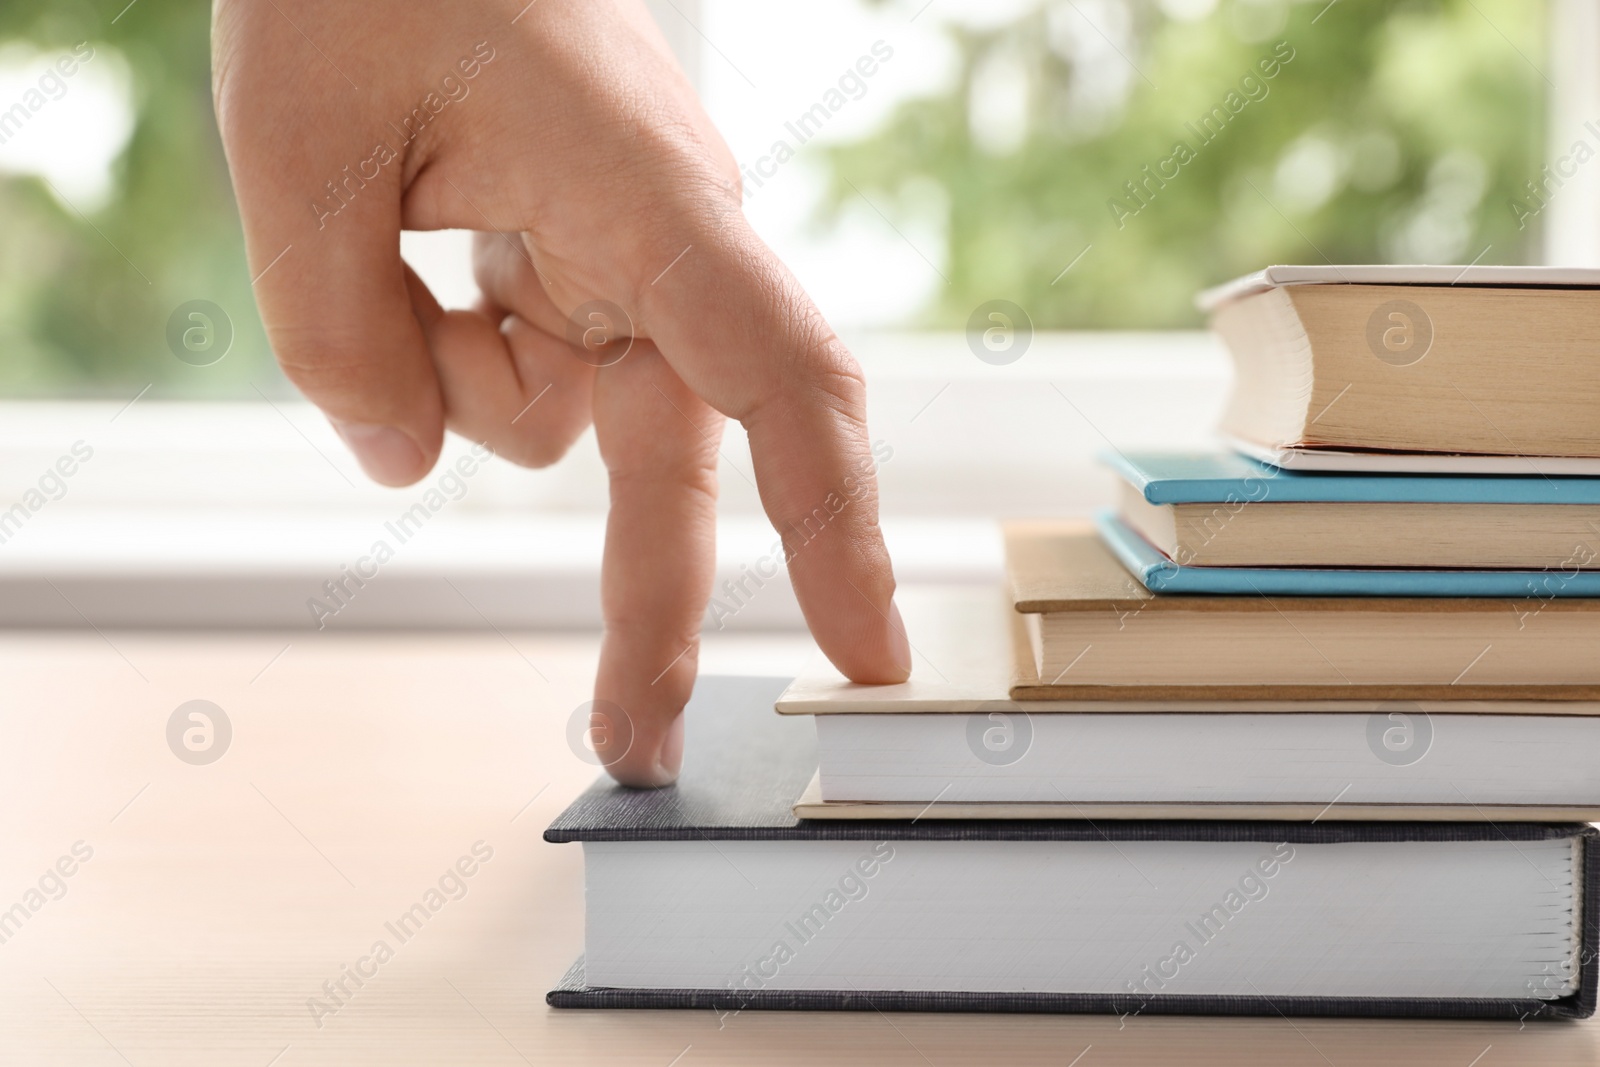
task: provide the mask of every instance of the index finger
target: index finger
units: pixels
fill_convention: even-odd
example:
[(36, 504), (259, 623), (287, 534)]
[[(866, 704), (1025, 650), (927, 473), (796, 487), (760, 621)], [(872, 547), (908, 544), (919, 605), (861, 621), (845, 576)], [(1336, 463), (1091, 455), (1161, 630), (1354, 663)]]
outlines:
[(792, 275), (740, 218), (737, 225), (716, 229), (705, 227), (684, 237), (679, 251), (668, 244), (661, 252), (681, 258), (641, 292), (637, 306), (650, 336), (692, 390), (718, 410), (740, 421), (748, 431), (762, 504), (782, 540), (791, 580), (808, 625), (824, 653), (851, 681), (890, 684), (907, 679), (911, 664), (909, 643), (893, 597), (896, 582), (879, 525), (875, 458), (867, 434), (864, 380), (859, 366)]

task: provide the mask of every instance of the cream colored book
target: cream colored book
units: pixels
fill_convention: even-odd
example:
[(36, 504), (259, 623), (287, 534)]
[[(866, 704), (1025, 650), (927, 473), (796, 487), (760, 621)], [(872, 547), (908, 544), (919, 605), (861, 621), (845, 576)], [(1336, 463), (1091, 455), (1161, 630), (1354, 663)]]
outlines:
[(1029, 699), (1188, 699), (1571, 700), (1600, 700), (1600, 599), (1551, 599), (1219, 596), (1151, 594), (1127, 573), (1086, 523), (1016, 525), (1007, 530), (1007, 565), (1013, 606), (1023, 618), (1034, 676), (1017, 680), (1011, 695)]
[(1574, 549), (1595, 540), (1600, 508), (1527, 505), (1339, 503), (1276, 503), (1241, 509), (1239, 515), (1219, 523), (1213, 504), (1150, 505), (1132, 486), (1123, 489), (1121, 507), (1124, 521), (1170, 558), (1197, 566), (1262, 567), (1504, 568), (1566, 570), (1600, 568), (1600, 552)]
[[(783, 715), (964, 714), (979, 710), (1024, 711), (1031, 713), (1220, 713), (1239, 712), (1281, 714), (1332, 712), (1367, 715), (1393, 705), (1391, 697), (1340, 691), (1331, 696), (1289, 698), (1267, 692), (1246, 692), (1243, 696), (1153, 697), (1103, 692), (1093, 697), (1030, 696), (1041, 689), (1033, 653), (1010, 591), (974, 585), (908, 585), (895, 594), (912, 644), (913, 671), (906, 682), (889, 685), (867, 685), (850, 682), (819, 654), (776, 701), (776, 710)], [(1521, 698), (1471, 699), (1464, 690), (1440, 698), (1424, 697), (1407, 705), (1428, 714), (1579, 715), (1600, 716), (1600, 698), (1549, 701), (1524, 693)]]
[(1583, 457), (1600, 457), (1600, 358), (1600, 295), (1594, 271), (1533, 270), (1457, 271), (1456, 284), (1437, 269), (1330, 267), (1311, 272), (1277, 267), (1206, 295), (1214, 329), (1232, 353), (1237, 371), (1234, 394), (1223, 420), (1223, 431), (1269, 449), (1319, 448), (1363, 451)]
[(1032, 678), (1032, 667), (1013, 661), (1010, 631), (1017, 614), (996, 589), (907, 587), (897, 596), (914, 649), (912, 678), (892, 687), (853, 685), (820, 658), (778, 698), (780, 713), (815, 716), (819, 774), (793, 809), (803, 819), (1179, 819), (1527, 821), (1591, 820), (1600, 817), (1600, 779), (1594, 775), (1592, 753), (1600, 749), (1600, 706), (1592, 702), (1388, 701), (1380, 700), (1014, 701), (1006, 695), (1018, 677)]
[[(1531, 572), (1514, 581), (1497, 583), (1516, 593), (1583, 595), (1575, 571), (1600, 568), (1600, 479), (1539, 476), (1452, 477), (1290, 472), (1227, 451), (1136, 451), (1106, 454), (1101, 459), (1121, 476), (1121, 519), (1165, 556), (1183, 566), (1220, 567), (1501, 569)], [(1497, 591), (1458, 588), (1445, 591), (1497, 595)], [(1362, 592), (1385, 592), (1381, 584)], [(1455, 575), (1457, 585), (1473, 576)]]

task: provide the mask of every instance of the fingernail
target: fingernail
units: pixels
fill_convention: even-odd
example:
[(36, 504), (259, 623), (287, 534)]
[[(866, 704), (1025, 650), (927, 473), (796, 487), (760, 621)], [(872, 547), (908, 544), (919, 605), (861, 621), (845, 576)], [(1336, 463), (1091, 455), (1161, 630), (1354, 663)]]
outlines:
[(676, 781), (681, 770), (684, 746), (684, 716), (680, 713), (668, 728), (663, 738), (662, 745), (657, 761), (658, 782), (662, 785), (667, 785)]
[(368, 476), (384, 485), (399, 486), (411, 484), (423, 474), (424, 459), (422, 451), (410, 437), (401, 431), (386, 426), (334, 421), (333, 426), (355, 455)]
[(912, 659), (911, 650), (904, 622), (897, 604), (891, 599), (890, 618), (891, 622), (890, 651), (897, 665), (909, 676), (912, 669)]

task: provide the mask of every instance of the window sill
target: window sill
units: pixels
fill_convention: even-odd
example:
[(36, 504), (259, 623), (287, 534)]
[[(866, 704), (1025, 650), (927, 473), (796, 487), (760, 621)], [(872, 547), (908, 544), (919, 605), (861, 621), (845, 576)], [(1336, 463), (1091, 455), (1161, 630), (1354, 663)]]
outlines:
[[(135, 402), (0, 402), (0, 513), (27, 499), (40, 505), (0, 542), (0, 626), (232, 628), (482, 628), (582, 629), (596, 627), (606, 479), (590, 433), (554, 468), (530, 472), (493, 459), (456, 483), (441, 480), (469, 446), (452, 438), (439, 468), (419, 485), (395, 491), (368, 483), (319, 413), (302, 403), (173, 403), (147, 396)], [(1088, 514), (1113, 500), (1113, 481), (1093, 457), (1110, 447), (1188, 447), (1207, 442), (1227, 389), (1226, 358), (1206, 334), (1038, 334), (1023, 359), (1003, 367), (976, 360), (960, 333), (868, 336), (852, 342), (869, 380), (871, 436), (880, 446), (883, 525), (901, 582), (995, 582), (1001, 571), (998, 517)], [(712, 630), (798, 629), (802, 622), (784, 575), (732, 594), (724, 586), (769, 555), (776, 537), (760, 511), (747, 444), (739, 427), (730, 423), (722, 450), (717, 589), (723, 605), (707, 617)], [(91, 450), (52, 500), (26, 494), (79, 442)], [(443, 504), (403, 540), (393, 525), (427, 499)], [(385, 539), (394, 555), (380, 566), (361, 562)], [(324, 583), (336, 582), (346, 590), (335, 600)], [(342, 576), (359, 565), (364, 585)]]

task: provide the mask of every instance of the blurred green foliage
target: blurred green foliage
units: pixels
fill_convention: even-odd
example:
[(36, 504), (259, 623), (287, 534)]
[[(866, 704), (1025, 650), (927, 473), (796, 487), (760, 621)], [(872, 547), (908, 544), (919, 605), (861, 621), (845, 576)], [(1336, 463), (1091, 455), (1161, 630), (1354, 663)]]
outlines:
[[(20, 43), (53, 56), (87, 40), (96, 53), (82, 71), (125, 64), (129, 72), (135, 121), (130, 139), (114, 166), (114, 189), (107, 203), (84, 214), (39, 177), (0, 173), (0, 392), (11, 395), (70, 394), (129, 398), (154, 382), (153, 396), (254, 396), (251, 382), (270, 395), (288, 391), (272, 360), (253, 302), (240, 228), (211, 104), (208, 5), (191, 0), (140, 0), (124, 10), (125, 0), (89, 4), (75, 0), (6, 0), (0, 7), (0, 42)], [(196, 367), (177, 360), (167, 346), (165, 324), (176, 307), (189, 300), (212, 300), (230, 315), (235, 336), (228, 356), (212, 366)], [(52, 126), (53, 100), (34, 114), (16, 137), (57, 138), (65, 134)], [(68, 82), (63, 100), (84, 88), (81, 72)], [(0, 112), (19, 101), (0, 99)]]
[[(945, 94), (904, 104), (880, 135), (829, 149), (835, 212), (861, 189), (893, 214), (930, 218), (947, 233), (946, 286), (924, 318), (927, 325), (961, 327), (976, 304), (1000, 296), (1023, 304), (1039, 327), (1151, 327), (1195, 324), (1194, 290), (1273, 262), (1440, 260), (1526, 261), (1535, 227), (1520, 233), (1506, 203), (1543, 163), (1543, 6), (1521, 0), (1342, 0), (1336, 4), (1230, 0), (1195, 21), (1173, 19), (1151, 0), (1049, 0), (996, 29), (951, 28), (960, 56), (959, 76)], [(6, 0), (0, 7), (0, 40), (60, 54), (87, 39), (106, 63), (127, 64), (136, 124), (115, 168), (110, 200), (85, 216), (37, 177), (0, 173), (0, 393), (127, 396), (153, 383), (163, 396), (247, 396), (285, 392), (255, 311), (236, 212), (211, 108), (207, 5), (190, 0), (115, 0)], [(166, 347), (166, 319), (180, 303), (211, 300), (228, 312), (236, 334), (228, 357), (207, 368), (181, 363)], [(1205, 145), (1184, 128), (1226, 100), (1282, 40), (1295, 56)], [(1123, 187), (1171, 156), (1180, 138), (1196, 153), (1141, 206)], [(52, 137), (48, 106), (33, 117), (22, 136)], [(1088, 245), (1091, 250), (1057, 283), (1051, 281)], [(1112, 198), (1137, 211), (1114, 219)]]
[[(830, 148), (831, 189), (823, 219), (836, 219), (862, 191), (892, 217), (943, 230), (947, 284), (923, 317), (925, 326), (962, 327), (976, 306), (995, 297), (1020, 303), (1040, 328), (1138, 328), (1192, 326), (1202, 321), (1192, 302), (1196, 290), (1273, 263), (1461, 262), (1520, 263), (1537, 257), (1536, 225), (1520, 231), (1509, 203), (1544, 163), (1545, 5), (1521, 0), (1309, 0), (1224, 0), (1219, 4), (1142, 0), (1039, 0), (1024, 16), (997, 27), (948, 26), (960, 58), (958, 77), (945, 93), (902, 104), (881, 133)], [(1208, 142), (1195, 131), (1214, 107), (1225, 111)], [(1258, 63), (1288, 55), (1269, 79)], [(1123, 183), (1138, 182), (1138, 200)]]

